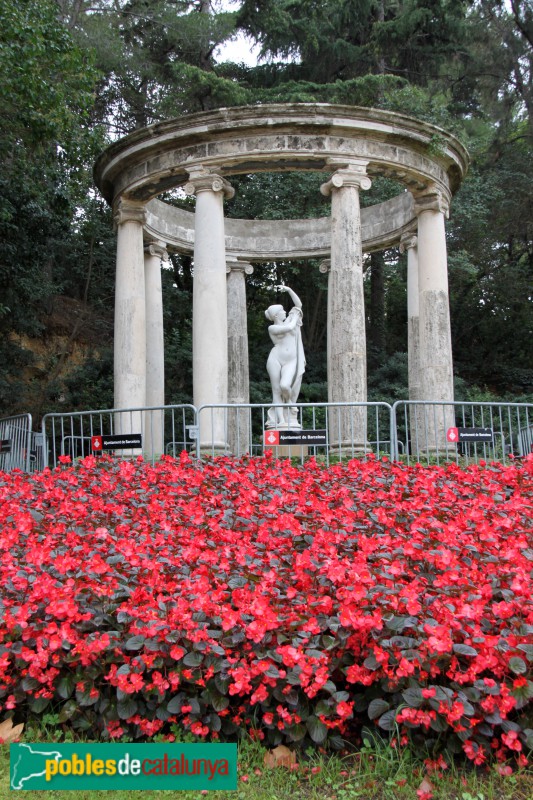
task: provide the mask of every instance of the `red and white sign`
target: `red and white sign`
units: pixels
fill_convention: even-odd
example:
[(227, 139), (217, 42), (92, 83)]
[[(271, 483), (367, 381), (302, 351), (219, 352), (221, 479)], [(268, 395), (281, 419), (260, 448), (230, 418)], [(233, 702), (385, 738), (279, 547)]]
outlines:
[(459, 441), (459, 431), (457, 427), (452, 427), (448, 429), (447, 434), (447, 441), (451, 442), (455, 442)]
[(264, 431), (264, 445), (270, 446), (279, 445), (279, 431), (270, 430), (272, 431)]
[(94, 451), (98, 451), (102, 450), (102, 437), (100, 436), (95, 436), (91, 437), (91, 449)]

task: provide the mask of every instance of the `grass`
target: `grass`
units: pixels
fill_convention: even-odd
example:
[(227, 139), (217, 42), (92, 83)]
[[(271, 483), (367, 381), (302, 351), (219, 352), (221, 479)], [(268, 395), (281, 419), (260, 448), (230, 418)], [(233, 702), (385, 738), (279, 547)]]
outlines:
[[(409, 750), (395, 752), (384, 742), (376, 742), (351, 755), (329, 755), (309, 751), (301, 758), (297, 768), (292, 770), (285, 767), (265, 768), (264, 758), (267, 751), (257, 743), (246, 741), (239, 745), (239, 783), (236, 791), (209, 791), (206, 796), (197, 791), (126, 790), (106, 791), (77, 790), (23, 791), (15, 793), (9, 789), (9, 752), (7, 746), (0, 746), (0, 800), (8, 800), (19, 795), (25, 800), (97, 800), (108, 797), (117, 800), (196, 800), (205, 796), (213, 800), (417, 800), (417, 791), (426, 775), (422, 757)], [(533, 770), (522, 770), (509, 776), (500, 776), (494, 767), (481, 770), (463, 764), (453, 765), (439, 776), (429, 775), (433, 800), (530, 800), (533, 796)], [(57, 737), (42, 735), (24, 736), (25, 741), (53, 741)]]

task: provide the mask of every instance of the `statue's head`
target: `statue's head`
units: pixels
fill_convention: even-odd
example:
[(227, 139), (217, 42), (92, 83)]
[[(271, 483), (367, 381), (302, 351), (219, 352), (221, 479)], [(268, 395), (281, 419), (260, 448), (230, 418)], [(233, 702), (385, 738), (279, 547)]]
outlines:
[(265, 312), (266, 319), (272, 322), (282, 322), (286, 318), (286, 314), (285, 310), (283, 306), (278, 304), (270, 306)]

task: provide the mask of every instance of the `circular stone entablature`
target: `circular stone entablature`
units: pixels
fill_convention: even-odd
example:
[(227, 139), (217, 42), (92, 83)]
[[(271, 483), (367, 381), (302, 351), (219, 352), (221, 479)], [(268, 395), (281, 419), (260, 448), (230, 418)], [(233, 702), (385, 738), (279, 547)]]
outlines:
[[(108, 147), (97, 160), (94, 171), (95, 181), (107, 201), (114, 206), (122, 199), (146, 204), (147, 216), (146, 233), (180, 252), (191, 253), (194, 246), (194, 214), (156, 200), (157, 196), (186, 185), (192, 171), (207, 170), (227, 178), (233, 175), (281, 171), (322, 171), (326, 178), (338, 169), (355, 163), (364, 165), (369, 178), (384, 176), (402, 185), (404, 189), (396, 198), (361, 209), (363, 248), (368, 251), (397, 244), (403, 232), (412, 226), (414, 218), (414, 196), (439, 193), (447, 204), (464, 177), (468, 166), (468, 153), (457, 138), (440, 128), (405, 115), (378, 109), (324, 104), (274, 104), (231, 108), (188, 115), (139, 129)], [(234, 256), (252, 261), (321, 257), (328, 255), (330, 247), (330, 219), (326, 218), (276, 221), (225, 219), (226, 250)]]

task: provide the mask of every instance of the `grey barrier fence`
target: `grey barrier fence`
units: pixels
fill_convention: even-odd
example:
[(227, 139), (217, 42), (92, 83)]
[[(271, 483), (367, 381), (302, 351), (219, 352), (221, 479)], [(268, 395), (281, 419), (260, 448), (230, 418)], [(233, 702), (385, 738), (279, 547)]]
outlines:
[(395, 446), (393, 457), (410, 463), (414, 461), (454, 461), (458, 463), (478, 462), (483, 459), (508, 463), (511, 457), (523, 457), (533, 451), (533, 404), (513, 403), (466, 402), (397, 401), (392, 408), (392, 426), (395, 432), (395, 442), (402, 440), (405, 444), (403, 455)]
[(0, 471), (8, 472), (17, 469), (29, 473), (42, 469), (44, 465), (44, 453), (42, 443), (42, 436), (32, 430), (32, 414), (21, 414), (0, 419)]
[[(140, 455), (153, 462), (163, 453), (177, 456), (183, 449), (198, 457), (226, 453), (236, 455), (259, 455), (271, 449), (275, 456), (304, 459), (314, 455), (329, 464), (331, 457), (340, 458), (363, 457), (371, 453), (392, 456), (395, 446), (393, 431), (391, 427), (391, 406), (385, 402), (374, 403), (302, 404), (291, 406), (264, 404), (234, 404), (202, 406), (198, 409), (191, 405), (144, 408), (99, 410), (82, 412), (48, 414), (43, 418), (42, 435), (45, 442), (46, 466), (56, 466), (60, 455), (69, 455), (72, 459), (107, 451), (128, 457)], [(279, 432), (280, 440), (274, 445), (266, 438), (271, 434), (272, 414), (287, 415), (286, 429)]]
[(42, 424), (42, 434), (45, 445), (45, 466), (56, 466), (61, 455), (68, 455), (73, 459), (108, 452), (129, 457), (140, 455), (153, 462), (163, 454), (178, 455), (185, 449), (196, 455), (197, 446), (195, 436), (197, 425), (196, 409), (191, 405), (171, 406), (97, 410), (69, 413), (53, 413), (45, 415)]
[(220, 452), (220, 441), (225, 442), (227, 451), (237, 456), (245, 454), (260, 455), (271, 449), (276, 457), (296, 458), (302, 461), (313, 455), (328, 464), (331, 459), (344, 459), (367, 456), (371, 453), (391, 456), (396, 448), (392, 426), (392, 408), (387, 402), (369, 402), (365, 403), (325, 403), (321, 404), (301, 403), (293, 405), (247, 404), (203, 405), (198, 410), (198, 432), (199, 452), (203, 455), (214, 455)]
[(56, 465), (60, 455), (69, 455), (72, 459), (106, 451), (126, 457), (140, 455), (153, 462), (163, 453), (176, 456), (185, 449), (195, 457), (225, 453), (260, 455), (271, 449), (275, 457), (287, 457), (302, 460), (313, 455), (325, 463), (335, 460), (367, 456), (371, 453), (407, 463), (452, 461), (463, 463), (494, 460), (506, 463), (511, 457), (522, 457), (533, 451), (533, 404), (516, 403), (399, 401), (390, 406), (387, 402), (323, 404), (302, 403), (292, 406), (265, 404), (235, 404), (195, 406), (185, 405), (48, 414), (43, 418), (42, 433), (33, 433), (31, 415), (26, 414), (0, 419), (0, 470), (9, 471), (16, 468), (29, 472)]

